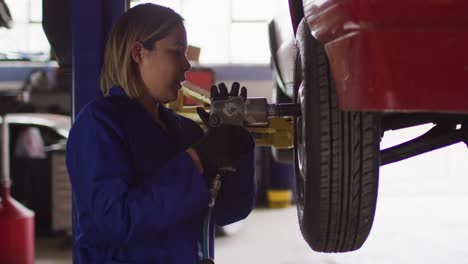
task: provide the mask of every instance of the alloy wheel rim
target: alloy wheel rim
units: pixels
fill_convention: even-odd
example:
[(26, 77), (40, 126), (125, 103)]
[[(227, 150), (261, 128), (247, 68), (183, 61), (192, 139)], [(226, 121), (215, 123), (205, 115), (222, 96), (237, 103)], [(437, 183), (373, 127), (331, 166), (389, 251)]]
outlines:
[(296, 179), (297, 183), (298, 207), (299, 211), (299, 217), (302, 218), (303, 209), (305, 200), (304, 196), (305, 176), (306, 165), (305, 163), (306, 159), (305, 144), (305, 130), (304, 132), (305, 127), (304, 116), (306, 107), (305, 106), (305, 88), (302, 82), (298, 90), (298, 95), (296, 103), (300, 104), (301, 108), (301, 116), (297, 117), (296, 124), (296, 134), (297, 138), (296, 143), (297, 145), (295, 150), (297, 158), (297, 166), (298, 166)]
[(303, 181), (305, 181), (306, 169), (306, 161), (307, 159), (306, 154), (305, 129), (305, 108), (306, 110), (305, 101), (305, 88), (302, 82), (298, 92), (298, 102), (301, 106), (301, 111), (302, 115), (298, 119), (297, 125), (298, 137), (297, 143), (298, 163), (300, 175)]

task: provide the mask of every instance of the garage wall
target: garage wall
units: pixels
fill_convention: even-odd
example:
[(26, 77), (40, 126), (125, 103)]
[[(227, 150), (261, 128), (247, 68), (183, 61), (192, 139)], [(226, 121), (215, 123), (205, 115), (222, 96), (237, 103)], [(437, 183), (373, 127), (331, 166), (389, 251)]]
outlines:
[(51, 87), (55, 85), (55, 70), (58, 66), (56, 62), (17, 62), (11, 61), (13, 62), (0, 62), (0, 91), (5, 90), (13, 90), (20, 89), (31, 73), (37, 70), (44, 70), (47, 74), (50, 81), (49, 86)]
[(271, 102), (272, 92), (273, 82), (270, 80), (257, 81), (247, 80), (218, 80), (215, 82), (223, 82), (230, 85), (227, 86), (230, 87), (231, 82), (237, 81), (242, 85), (240, 86), (245, 86), (248, 90), (248, 97), (263, 97), (267, 98), (268, 101)]
[[(51, 105), (55, 105), (67, 112), (71, 112), (71, 99), (69, 91), (65, 90), (53, 90), (57, 82), (55, 75), (57, 64), (54, 62), (33, 63), (29, 62), (10, 62), (8, 63), (0, 63), (0, 90), (13, 89), (21, 89), (25, 81), (30, 73), (38, 69), (42, 69), (46, 72), (49, 79), (49, 87), (41, 91), (34, 91), (31, 95), (31, 103), (35, 105), (38, 111), (47, 111)], [(211, 68), (215, 73), (215, 83), (225, 82), (229, 87), (232, 82), (237, 81), (243, 86), (247, 87), (249, 92), (249, 97), (266, 97), (270, 102), (271, 100), (273, 83), (271, 70), (269, 65), (203, 65), (204, 67)]]
[(0, 62), (0, 91), (7, 91), (11, 90), (18, 91), (24, 87), (31, 73), (38, 71), (43, 71), (47, 74), (48, 84), (39, 90), (34, 90), (31, 94), (31, 103), (36, 107), (37, 111), (47, 112), (47, 108), (51, 105), (56, 105), (62, 109), (62, 111), (69, 112), (70, 106), (70, 96), (68, 91), (56, 91), (57, 84), (56, 75), (57, 63), (53, 61), (49, 62), (34, 62), (12, 61)]
[(216, 83), (223, 82), (230, 85), (232, 82), (237, 81), (248, 89), (248, 97), (264, 97), (271, 101), (273, 84), (272, 79), (272, 73), (269, 65), (213, 65), (211, 66), (207, 66), (214, 70), (215, 74)]

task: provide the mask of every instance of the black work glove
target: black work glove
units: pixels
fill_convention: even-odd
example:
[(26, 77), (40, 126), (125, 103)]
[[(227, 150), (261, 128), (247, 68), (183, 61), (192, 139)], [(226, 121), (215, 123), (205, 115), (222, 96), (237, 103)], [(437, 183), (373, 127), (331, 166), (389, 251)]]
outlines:
[[(211, 88), (210, 93), (211, 100), (214, 101), (222, 99), (225, 99), (230, 96), (239, 96), (239, 91), (240, 85), (238, 82), (234, 82), (231, 87), (231, 90), (228, 94), (228, 89), (224, 83), (220, 83), (217, 88), (214, 84)], [(244, 102), (247, 98), (247, 89), (243, 86), (240, 90), (240, 96), (243, 98)]]
[(249, 132), (240, 126), (226, 125), (221, 125), (221, 126), (209, 129), (203, 138), (193, 146), (197, 153), (205, 170), (211, 172), (216, 171), (219, 169), (229, 167), (236, 168), (237, 164), (241, 157), (249, 152), (253, 145), (253, 140)]
[[(218, 127), (211, 127), (209, 124), (209, 115), (202, 107), (197, 108), (197, 112), (205, 125), (207, 129), (205, 136), (193, 146), (197, 153), (205, 170), (206, 170), (208, 174), (212, 174), (222, 168), (229, 167), (236, 168), (238, 163), (243, 156), (253, 149), (254, 143), (252, 136), (250, 134), (244, 127), (231, 125), (222, 125)], [(238, 96), (240, 84), (234, 81), (231, 91), (228, 95), (227, 87), (222, 83), (217, 87), (212, 85), (211, 92), (211, 100), (217, 100), (231, 96)], [(247, 97), (247, 91), (244, 86), (241, 91), (241, 95), (245, 100)]]

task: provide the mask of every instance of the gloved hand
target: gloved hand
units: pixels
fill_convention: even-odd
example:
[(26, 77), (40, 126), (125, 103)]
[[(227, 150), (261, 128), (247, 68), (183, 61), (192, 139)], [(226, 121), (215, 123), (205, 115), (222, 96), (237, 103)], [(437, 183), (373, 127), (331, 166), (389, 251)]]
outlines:
[[(244, 128), (240, 126), (226, 125), (222, 125), (218, 127), (211, 127), (209, 124), (209, 115), (202, 107), (197, 108), (197, 112), (207, 128), (207, 132), (203, 138), (193, 146), (197, 153), (205, 170), (211, 173), (223, 167), (237, 167), (237, 164), (241, 157), (253, 149), (254, 145), (253, 139), (249, 132)], [(230, 96), (238, 96), (240, 84), (234, 81), (231, 90), (232, 91), (228, 94), (227, 88), (223, 82), (218, 87), (214, 86), (211, 89), (211, 100), (218, 100)], [(241, 90), (241, 95), (245, 100), (247, 97), (247, 91), (244, 86)]]
[[(211, 100), (214, 101), (227, 98), (229, 96), (239, 96), (239, 91), (240, 85), (238, 82), (234, 82), (231, 87), (231, 89), (230, 93), (228, 93), (228, 89), (224, 83), (220, 83), (217, 88), (214, 84), (211, 88), (210, 93)], [(240, 91), (240, 96), (242, 97), (244, 101), (247, 99), (247, 89), (243, 86)]]
[(193, 146), (197, 153), (203, 166), (206, 171), (215, 171), (224, 167), (237, 167), (237, 163), (243, 155), (247, 154), (251, 150), (254, 143), (250, 133), (242, 127), (230, 125), (222, 125), (208, 130), (204, 137)]

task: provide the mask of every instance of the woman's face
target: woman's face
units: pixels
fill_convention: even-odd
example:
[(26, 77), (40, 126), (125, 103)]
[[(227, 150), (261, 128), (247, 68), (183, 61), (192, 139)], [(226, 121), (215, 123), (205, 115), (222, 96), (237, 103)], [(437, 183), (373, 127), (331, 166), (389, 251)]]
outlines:
[(139, 58), (137, 62), (139, 68), (140, 76), (146, 92), (151, 98), (160, 103), (167, 103), (177, 99), (179, 89), (181, 88), (181, 84), (185, 79), (185, 72), (192, 68), (186, 56), (187, 42), (185, 27), (182, 24), (177, 26), (164, 38), (155, 42), (154, 48), (150, 50), (143, 47), (140, 50)]

